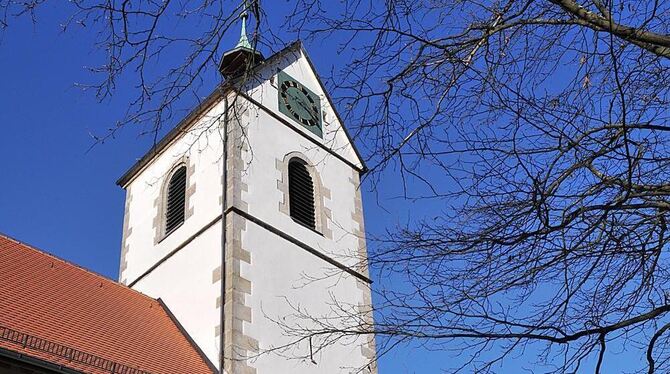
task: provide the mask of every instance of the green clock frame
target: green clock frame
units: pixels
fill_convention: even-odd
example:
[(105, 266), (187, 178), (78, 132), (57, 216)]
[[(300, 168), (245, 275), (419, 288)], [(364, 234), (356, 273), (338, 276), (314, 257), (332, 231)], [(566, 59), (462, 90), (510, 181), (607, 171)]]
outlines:
[(321, 109), (320, 97), (286, 73), (278, 71), (278, 103), (279, 111), (304, 127), (319, 137), (323, 137)]

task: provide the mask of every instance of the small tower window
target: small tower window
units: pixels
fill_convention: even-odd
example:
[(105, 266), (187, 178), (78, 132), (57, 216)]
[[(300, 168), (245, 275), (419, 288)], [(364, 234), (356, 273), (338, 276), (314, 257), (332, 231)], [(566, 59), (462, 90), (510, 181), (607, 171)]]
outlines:
[(172, 232), (184, 222), (185, 216), (186, 186), (186, 166), (181, 166), (173, 173), (168, 183), (166, 204), (165, 217), (165, 233), (166, 235)]
[(289, 194), (289, 208), (290, 216), (297, 222), (314, 230), (316, 228), (315, 223), (315, 211), (314, 186), (312, 178), (304, 161), (297, 159), (293, 159), (289, 161), (288, 170)]

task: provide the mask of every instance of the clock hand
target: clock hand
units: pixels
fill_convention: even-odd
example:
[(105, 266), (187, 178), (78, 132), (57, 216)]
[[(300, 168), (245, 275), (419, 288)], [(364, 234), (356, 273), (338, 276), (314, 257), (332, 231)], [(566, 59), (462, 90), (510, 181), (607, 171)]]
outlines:
[(289, 94), (293, 100), (299, 104), (306, 112), (310, 114), (310, 115), (313, 119), (316, 118), (316, 114), (312, 111), (312, 109), (305, 105), (304, 101), (302, 100), (298, 97), (294, 95)]
[(301, 100), (300, 96), (294, 95), (287, 92), (286, 94), (305, 111), (312, 117), (316, 117), (310, 108), (306, 106), (303, 100)]

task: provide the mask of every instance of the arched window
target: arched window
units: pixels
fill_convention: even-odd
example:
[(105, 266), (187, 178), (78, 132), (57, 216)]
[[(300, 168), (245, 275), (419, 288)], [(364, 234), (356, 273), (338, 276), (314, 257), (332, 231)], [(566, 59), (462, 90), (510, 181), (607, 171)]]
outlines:
[(316, 229), (315, 222), (315, 210), (314, 187), (313, 181), (311, 176), (304, 161), (298, 158), (294, 158), (289, 161), (288, 170), (289, 208), (290, 216), (296, 221), (312, 229)]
[(167, 196), (165, 201), (166, 205), (165, 214), (165, 235), (169, 234), (183, 223), (185, 218), (186, 184), (186, 166), (181, 166), (171, 175), (167, 188)]

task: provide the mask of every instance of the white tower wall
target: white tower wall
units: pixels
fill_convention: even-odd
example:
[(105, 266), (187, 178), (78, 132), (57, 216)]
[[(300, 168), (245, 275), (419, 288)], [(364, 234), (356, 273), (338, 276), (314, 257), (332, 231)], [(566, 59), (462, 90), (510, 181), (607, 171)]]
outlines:
[[(286, 346), (296, 338), (286, 326), (314, 324), (296, 316), (298, 310), (314, 318), (334, 317), (337, 312), (336, 304), (364, 316), (370, 302), (362, 211), (358, 175), (363, 166), (300, 45), (296, 43), (268, 61), (240, 91), (230, 90), (215, 96), (198, 114), (182, 125), (170, 143), (159, 146), (160, 151), (143, 161), (121, 180), (127, 194), (120, 280), (141, 292), (163, 300), (207, 357), (218, 367), (221, 350), (225, 358), (224, 371), (228, 373), (344, 373), (364, 366), (374, 358), (374, 340), (365, 336), (344, 339), (315, 352), (322, 342), (314, 337), (312, 351), (308, 340)], [(323, 139), (302, 128), (278, 111), (275, 73), (279, 70), (288, 73), (320, 96), (324, 115)], [(300, 157), (309, 164), (315, 187), (316, 231), (300, 225), (289, 216), (287, 167), (290, 157)], [(175, 165), (187, 164), (187, 213), (183, 225), (167, 236), (161, 234), (162, 207), (166, 182)], [(228, 129), (227, 155), (223, 156), (223, 127)], [(227, 180), (223, 183), (223, 161), (225, 157)], [(377, 372), (373, 364), (368, 366), (368, 372)], [(224, 187), (226, 206), (222, 205)]]

